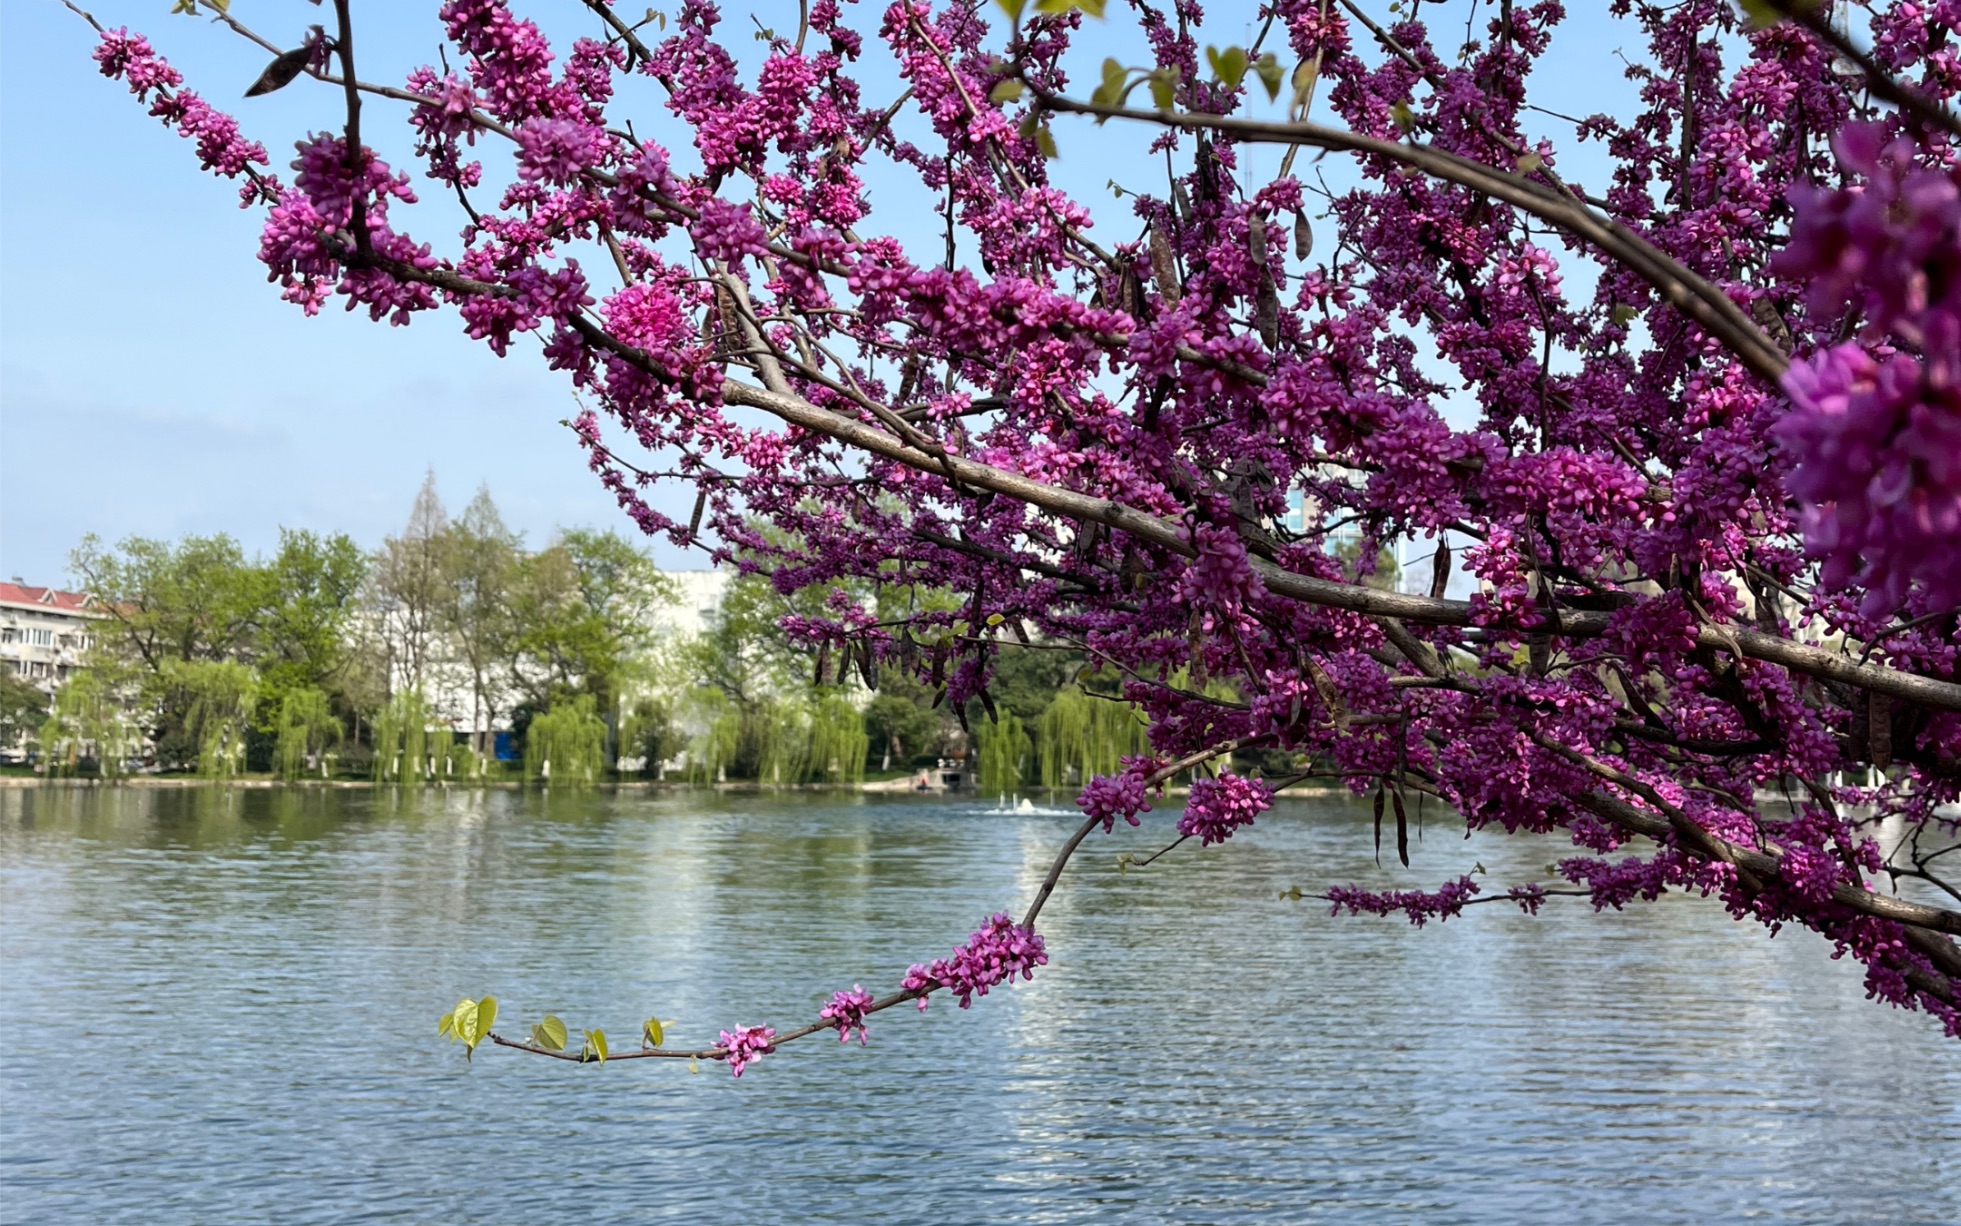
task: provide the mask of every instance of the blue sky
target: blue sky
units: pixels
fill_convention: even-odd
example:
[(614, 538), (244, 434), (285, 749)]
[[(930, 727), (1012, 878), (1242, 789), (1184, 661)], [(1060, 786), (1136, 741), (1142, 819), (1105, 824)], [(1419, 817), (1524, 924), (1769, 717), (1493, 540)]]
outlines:
[[(332, 307), (313, 320), (279, 301), (255, 259), (259, 213), (237, 210), (230, 185), (200, 172), (187, 142), (166, 131), (88, 59), (94, 34), (56, 0), (10, 0), (0, 7), (0, 578), (62, 583), (69, 549), (88, 531), (109, 538), (229, 532), (253, 551), (270, 548), (280, 526), (348, 532), (367, 546), (399, 527), (427, 468), (454, 511), (486, 482), (512, 525), (541, 542), (557, 524), (627, 525), (559, 422), (576, 411), (568, 385), (548, 371), (528, 342), (501, 360), (464, 336), (450, 314), (394, 329)], [(283, 171), (295, 136), (339, 124), (338, 95), (307, 80), (267, 99), (237, 98), (263, 66), (264, 54), (218, 27), (169, 13), (169, 0), (101, 0), (89, 6), (104, 24), (143, 30), (202, 93), (232, 110)], [(1061, 182), (1098, 211), (1102, 242), (1132, 237), (1129, 213), (1103, 187), (1109, 178), (1143, 183), (1155, 168), (1142, 154), (1143, 133), (1061, 126)], [(432, 56), (440, 35), (433, 0), (355, 3), (362, 76), (392, 82)], [(1547, 106), (1579, 113), (1608, 109), (1625, 87), (1608, 58), (1618, 34), (1586, 22), (1563, 39)], [(930, 201), (910, 183), (871, 179), (875, 216), (912, 246), (936, 244)], [(239, 18), (287, 46), (323, 12), (299, 0), (234, 0)], [(1145, 58), (1126, 21), (1086, 30), (1084, 76), (1105, 53), (1136, 63)], [(436, 201), (397, 217), (441, 252), (454, 250), (455, 208)], [(398, 110), (370, 102), (368, 128), (395, 166), (411, 166)], [(517, 5), (556, 37), (592, 32), (574, 4)], [(1254, 5), (1211, 4), (1213, 40), (1249, 40)], [(632, 109), (640, 131), (677, 144), (671, 123), (648, 96)], [(733, 31), (751, 7), (766, 24), (796, 10), (785, 0), (723, 5)], [(662, 563), (698, 565), (661, 546)], [(677, 492), (670, 503), (683, 513), (692, 496)], [(1277, 150), (1250, 154), (1277, 163)]]

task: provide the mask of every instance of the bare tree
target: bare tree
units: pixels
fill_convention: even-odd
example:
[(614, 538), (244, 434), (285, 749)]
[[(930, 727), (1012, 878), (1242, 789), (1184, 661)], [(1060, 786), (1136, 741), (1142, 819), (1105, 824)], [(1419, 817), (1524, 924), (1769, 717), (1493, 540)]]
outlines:
[(428, 676), (446, 588), (444, 556), (451, 542), (448, 518), (437, 491), (434, 473), (429, 469), (401, 536), (386, 537), (373, 566), (373, 603), (380, 615), (380, 633), (387, 652), (390, 689), (421, 690)]

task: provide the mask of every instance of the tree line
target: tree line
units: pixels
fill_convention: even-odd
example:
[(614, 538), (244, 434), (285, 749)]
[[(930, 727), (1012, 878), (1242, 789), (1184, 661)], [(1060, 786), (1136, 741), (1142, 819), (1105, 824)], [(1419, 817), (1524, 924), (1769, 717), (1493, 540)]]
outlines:
[[(44, 759), (52, 769), (117, 771), (139, 755), (161, 769), (221, 776), (263, 771), (289, 775), (349, 770), (396, 774), (400, 757), (453, 772), (459, 756), (481, 762), (494, 750), (485, 729), (507, 720), (517, 731), (554, 708), (610, 710), (651, 638), (651, 613), (666, 600), (667, 585), (644, 550), (611, 530), (563, 529), (535, 551), (507, 525), (486, 488), (452, 519), (429, 475), (403, 528), (370, 552), (348, 536), (282, 528), (271, 557), (251, 557), (226, 533), (167, 541), (132, 536), (112, 546), (91, 534), (70, 554), (72, 576), (103, 614), (87, 664), (57, 691), (38, 732)], [(459, 750), (443, 735), (451, 726), (468, 730)]]
[(49, 701), (35, 687), (10, 676), (0, 704), (0, 735), (34, 737), (45, 770), (115, 775), (134, 766), (211, 776), (368, 777), (385, 783), (523, 777), (585, 784), (615, 773), (664, 777), (670, 764), (691, 782), (845, 783), (965, 759), (989, 793), (1078, 783), (1144, 747), (1144, 722), (1111, 680), (1085, 678), (1088, 656), (1066, 643), (999, 656), (988, 701), (951, 706), (930, 682), (901, 669), (871, 674), (779, 630), (787, 618), (821, 618), (840, 601), (886, 622), (931, 611), (951, 621), (959, 596), (921, 583), (819, 585), (781, 594), (766, 575), (736, 568), (697, 633), (661, 632), (658, 614), (678, 597), (676, 585), (638, 544), (610, 530), (562, 529), (535, 551), (506, 523), (487, 487), (451, 516), (429, 474), (402, 529), (366, 551), (348, 535), (282, 528), (270, 557), (252, 557), (228, 534), (82, 541), (70, 555), (72, 577), (103, 613), (89, 657)]

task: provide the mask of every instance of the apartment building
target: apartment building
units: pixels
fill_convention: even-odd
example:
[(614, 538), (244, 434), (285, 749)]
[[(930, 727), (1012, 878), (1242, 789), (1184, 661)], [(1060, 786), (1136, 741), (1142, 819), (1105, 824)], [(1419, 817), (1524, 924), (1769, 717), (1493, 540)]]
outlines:
[(0, 665), (52, 694), (81, 663), (88, 650), (95, 645), (98, 624), (106, 617), (89, 595), (21, 584), (18, 580), (0, 583)]

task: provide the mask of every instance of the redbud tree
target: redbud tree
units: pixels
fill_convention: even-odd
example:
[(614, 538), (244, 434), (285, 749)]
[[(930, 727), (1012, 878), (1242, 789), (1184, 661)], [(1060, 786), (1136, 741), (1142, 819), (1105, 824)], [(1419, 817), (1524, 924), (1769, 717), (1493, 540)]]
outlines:
[[(186, 1), (272, 57), (251, 91), (317, 90), (324, 126), (277, 160), (133, 32), (100, 28), (93, 58), (266, 217), (258, 255), (283, 299), (310, 315), (337, 303), (395, 325), (461, 326), (499, 355), (559, 370), (587, 408), (573, 424), (594, 472), (645, 532), (769, 573), (778, 587), (925, 585), (958, 594), (958, 608), (883, 621), (845, 597), (782, 629), (865, 680), (909, 669), (981, 719), (1001, 652), (1079, 650), (1148, 717), (1151, 751), (1082, 789), (1084, 817), (1020, 918), (996, 914), (949, 957), (913, 967), (885, 994), (845, 989), (801, 1029), (740, 1025), (693, 1052), (667, 1047), (655, 1020), (634, 1055), (725, 1059), (736, 1073), (795, 1037), (864, 1035), (868, 1015), (945, 990), (963, 1005), (1047, 961), (1036, 920), (1079, 844), (1145, 812), (1168, 780), (1193, 779), (1177, 837), (1222, 843), (1303, 778), (1332, 777), (1367, 796), (1403, 851), (1412, 799), (1443, 801), (1470, 826), (1571, 838), (1556, 881), (1320, 894), (1338, 910), (1446, 920), (1473, 903), (1580, 894), (1602, 909), (1683, 890), (1716, 897), (1737, 921), (1809, 928), (1865, 967), (1869, 995), (1961, 1034), (1961, 894), (1941, 875), (1961, 769), (1961, 193), (1957, 0), (1612, 1), (1636, 101), (1624, 115), (1558, 116), (1527, 101), (1565, 14), (1560, 2), (1439, 3), (1267, 0), (1226, 20), (1243, 45), (1208, 36), (1196, 0), (802, 1), (785, 29), (726, 20), (711, 0), (644, 17), (586, 0), (587, 36), (556, 47), (505, 0), (443, 2), (444, 54), (398, 83), (361, 78), (348, 0), (276, 43), (218, 4)], [(1054, 184), (1056, 158), (1122, 127), (1149, 142), (1148, 176), (1099, 215)], [(488, 998), (445, 1017), (446, 1032), (567, 1059), (605, 1059), (603, 1033), (572, 1053), (556, 1017), (522, 1040), (495, 1035)], [(881, 176), (931, 193), (944, 246), (902, 243), (918, 222), (871, 208)], [(1428, 594), (1367, 583), (1380, 545), (1425, 542)], [(418, 166), (389, 166), (362, 138), (379, 123), (408, 124)], [(425, 195), (468, 215), (459, 240), (415, 222)], [(1252, 174), (1258, 145), (1277, 146), (1278, 175)], [(1337, 533), (1360, 536), (1359, 563), (1330, 548)]]

